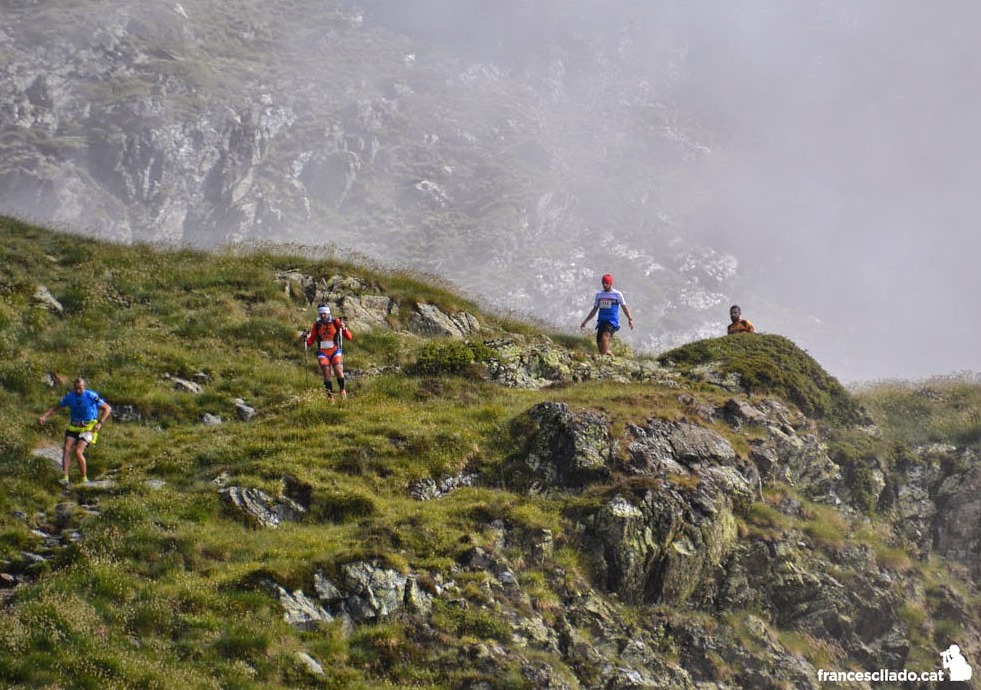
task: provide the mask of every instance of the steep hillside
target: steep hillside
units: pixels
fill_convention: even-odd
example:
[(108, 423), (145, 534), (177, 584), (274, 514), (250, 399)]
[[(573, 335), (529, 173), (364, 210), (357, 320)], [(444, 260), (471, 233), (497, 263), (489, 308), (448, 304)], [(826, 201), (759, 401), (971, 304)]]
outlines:
[[(0, 682), (5, 687), (152, 688), (818, 688), (820, 671), (935, 671), (952, 643), (976, 666), (981, 657), (978, 586), (981, 420), (977, 418), (978, 381), (950, 381), (849, 393), (790, 341), (766, 335), (690, 346), (711, 356), (660, 361), (635, 355), (620, 342), (614, 359), (596, 358), (589, 339), (549, 334), (530, 324), (483, 311), (449, 286), (421, 274), (397, 273), (282, 249), (214, 253), (116, 245), (0, 220), (0, 400), (6, 422), (0, 433)], [(90, 483), (60, 487), (57, 463), (65, 416), (39, 427), (36, 417), (58, 400), (78, 374), (113, 405), (114, 416), (89, 454)], [(356, 337), (344, 353), (350, 399), (328, 404), (310, 356), (297, 339), (322, 299), (347, 319)], [(900, 421), (915, 412), (915, 429)]]

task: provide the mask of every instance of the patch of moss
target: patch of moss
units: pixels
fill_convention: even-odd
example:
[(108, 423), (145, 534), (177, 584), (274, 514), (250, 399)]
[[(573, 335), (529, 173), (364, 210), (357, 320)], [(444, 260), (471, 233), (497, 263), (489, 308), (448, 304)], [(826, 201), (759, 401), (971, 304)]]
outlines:
[(805, 352), (786, 337), (766, 334), (750, 334), (736, 337), (728, 336), (697, 341), (664, 353), (657, 359), (661, 364), (672, 366), (694, 377), (697, 367), (714, 366), (721, 374), (733, 374), (738, 377), (739, 386), (747, 393), (772, 395), (792, 402), (806, 415), (834, 423), (849, 425), (864, 422), (866, 416), (862, 409), (842, 385)]

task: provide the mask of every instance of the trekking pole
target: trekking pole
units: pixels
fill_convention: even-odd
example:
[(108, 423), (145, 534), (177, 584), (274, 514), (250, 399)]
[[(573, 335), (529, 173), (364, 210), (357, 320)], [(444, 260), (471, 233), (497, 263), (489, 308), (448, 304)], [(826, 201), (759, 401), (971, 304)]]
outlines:
[(308, 351), (309, 347), (305, 337), (304, 338), (304, 368), (307, 373), (306, 376), (309, 384), (310, 373), (309, 371), (308, 356)]

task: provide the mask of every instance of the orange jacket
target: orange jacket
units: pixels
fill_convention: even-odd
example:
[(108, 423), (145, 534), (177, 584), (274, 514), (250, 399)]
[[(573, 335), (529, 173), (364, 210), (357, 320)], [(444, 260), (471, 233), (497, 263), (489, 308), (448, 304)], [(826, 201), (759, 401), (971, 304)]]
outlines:
[(741, 319), (728, 325), (727, 332), (728, 334), (747, 333), (754, 333), (755, 329), (751, 322), (745, 319)]
[(342, 337), (347, 340), (353, 340), (353, 335), (340, 318), (334, 318), (325, 323), (318, 319), (313, 325), (310, 330), (306, 340), (307, 345), (311, 346), (315, 345), (322, 350), (327, 350), (340, 346), (340, 338)]

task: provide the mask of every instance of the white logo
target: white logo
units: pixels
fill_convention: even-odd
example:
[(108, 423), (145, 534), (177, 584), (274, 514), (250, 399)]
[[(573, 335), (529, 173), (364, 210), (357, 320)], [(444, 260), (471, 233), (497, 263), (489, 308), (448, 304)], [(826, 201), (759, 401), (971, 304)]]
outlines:
[(961, 653), (957, 644), (951, 646), (941, 654), (943, 667), (949, 671), (949, 681), (969, 681), (972, 677), (972, 668)]

